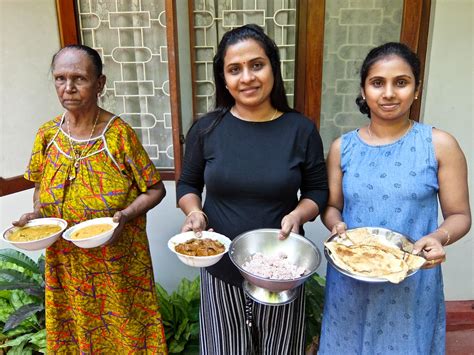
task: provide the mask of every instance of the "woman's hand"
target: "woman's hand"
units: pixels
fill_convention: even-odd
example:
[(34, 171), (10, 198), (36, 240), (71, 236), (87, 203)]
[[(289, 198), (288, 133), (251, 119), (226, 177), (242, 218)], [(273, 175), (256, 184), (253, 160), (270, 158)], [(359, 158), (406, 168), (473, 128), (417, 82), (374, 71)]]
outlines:
[(114, 214), (113, 218), (113, 222), (118, 223), (120, 224), (116, 227), (112, 236), (107, 242), (103, 244), (103, 246), (107, 246), (113, 244), (120, 236), (123, 230), (125, 225), (130, 219), (128, 215), (122, 210), (123, 211), (118, 211)]
[(422, 268), (427, 269), (435, 267), (440, 264), (446, 260), (446, 254), (444, 249), (440, 241), (436, 238), (432, 236), (426, 236), (418, 240), (414, 245), (413, 254), (417, 254), (423, 252), (423, 256), (427, 260)]
[(344, 235), (347, 229), (347, 226), (345, 222), (341, 221), (339, 221), (334, 224), (331, 230), (331, 235)]
[(18, 221), (14, 221), (11, 223), (15, 226), (21, 227), (25, 225), (28, 221), (38, 218), (41, 218), (40, 212), (38, 211), (33, 211), (35, 212), (31, 212), (23, 214)]
[(187, 215), (183, 225), (181, 229), (181, 232), (193, 231), (197, 236), (200, 236), (202, 231), (206, 229), (207, 225), (207, 220), (206, 216), (204, 212), (200, 210), (193, 210)]
[(295, 212), (291, 212), (290, 213), (284, 216), (281, 222), (281, 229), (279, 235), (279, 239), (282, 240), (286, 239), (289, 236), (290, 232), (299, 233), (300, 223), (300, 219)]

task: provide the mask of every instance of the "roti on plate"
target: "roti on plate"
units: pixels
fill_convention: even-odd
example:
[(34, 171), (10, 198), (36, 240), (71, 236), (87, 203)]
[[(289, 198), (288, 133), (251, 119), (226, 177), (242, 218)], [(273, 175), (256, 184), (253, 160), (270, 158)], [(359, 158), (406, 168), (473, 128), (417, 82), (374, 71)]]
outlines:
[(341, 242), (337, 241), (326, 242), (325, 245), (331, 253), (331, 258), (338, 267), (355, 275), (377, 278), (383, 278), (393, 283), (398, 283), (402, 281), (411, 270), (419, 269), (424, 263), (425, 259), (419, 256), (404, 252), (394, 246), (390, 246), (381, 242), (377, 236), (372, 234), (365, 228), (348, 231), (346, 237)]

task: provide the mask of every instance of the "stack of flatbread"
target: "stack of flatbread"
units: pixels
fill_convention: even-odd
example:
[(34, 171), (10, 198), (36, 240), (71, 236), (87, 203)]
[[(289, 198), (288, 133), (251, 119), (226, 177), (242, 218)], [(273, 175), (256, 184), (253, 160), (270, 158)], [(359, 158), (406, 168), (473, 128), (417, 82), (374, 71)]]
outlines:
[(338, 267), (352, 274), (357, 275), (374, 278), (381, 278), (393, 283), (398, 283), (405, 279), (408, 273), (413, 270), (419, 269), (426, 261), (424, 258), (401, 250), (395, 246), (383, 241), (365, 228), (360, 228), (352, 230), (348, 230), (345, 234), (325, 243), (325, 245), (331, 253), (330, 257)]

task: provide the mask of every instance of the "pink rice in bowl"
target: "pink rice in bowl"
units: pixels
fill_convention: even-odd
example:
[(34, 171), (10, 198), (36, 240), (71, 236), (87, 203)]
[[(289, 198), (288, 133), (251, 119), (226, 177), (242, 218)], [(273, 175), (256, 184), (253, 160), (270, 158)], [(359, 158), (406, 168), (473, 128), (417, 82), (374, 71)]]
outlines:
[(266, 256), (261, 253), (257, 252), (250, 257), (242, 266), (243, 269), (252, 274), (261, 277), (270, 279), (283, 280), (293, 279), (301, 277), (305, 273), (306, 269), (295, 265), (288, 261), (288, 256), (283, 253), (277, 256)]

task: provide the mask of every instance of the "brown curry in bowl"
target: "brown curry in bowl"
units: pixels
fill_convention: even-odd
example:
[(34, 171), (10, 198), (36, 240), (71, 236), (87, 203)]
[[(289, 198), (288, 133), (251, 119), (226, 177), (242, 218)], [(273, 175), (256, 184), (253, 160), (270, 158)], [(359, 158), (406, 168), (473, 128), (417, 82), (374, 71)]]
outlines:
[(175, 248), (176, 252), (184, 255), (193, 256), (211, 256), (223, 253), (225, 250), (225, 246), (221, 242), (207, 238), (193, 238), (185, 242), (178, 244)]

